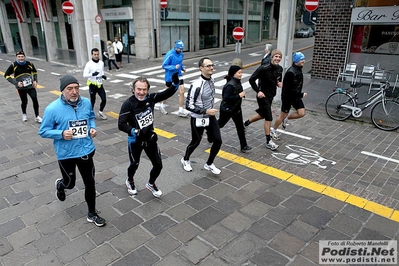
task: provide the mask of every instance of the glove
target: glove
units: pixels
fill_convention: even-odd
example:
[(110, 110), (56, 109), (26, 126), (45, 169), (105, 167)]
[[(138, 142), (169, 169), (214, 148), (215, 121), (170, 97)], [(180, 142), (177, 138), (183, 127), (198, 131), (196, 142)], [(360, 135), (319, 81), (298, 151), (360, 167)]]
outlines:
[(180, 82), (177, 71), (176, 74), (175, 72), (172, 76), (172, 82), (174, 86), (179, 86)]
[(137, 142), (136, 141), (137, 136), (136, 131), (137, 130), (133, 128), (131, 131), (131, 135), (128, 135), (128, 142), (129, 146), (133, 143)]
[(100, 73), (97, 71), (96, 71), (92, 73), (92, 76), (96, 76)]
[(150, 135), (151, 132), (153, 132), (150, 126), (147, 126), (140, 130), (140, 134), (145, 135)]
[(107, 77), (104, 75), (102, 75), (102, 78), (105, 80), (107, 80)]

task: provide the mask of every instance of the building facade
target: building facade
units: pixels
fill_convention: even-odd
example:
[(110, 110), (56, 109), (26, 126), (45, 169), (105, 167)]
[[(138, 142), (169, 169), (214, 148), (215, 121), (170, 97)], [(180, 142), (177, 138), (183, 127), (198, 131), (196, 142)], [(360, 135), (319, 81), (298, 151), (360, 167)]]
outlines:
[(166, 9), (161, 8), (159, 0), (71, 0), (73, 7), (72, 13), (68, 15), (63, 12), (63, 0), (0, 0), (0, 14), (5, 18), (0, 21), (1, 41), (7, 48), (7, 52), (12, 53), (16, 50), (24, 50), (27, 55), (45, 56), (48, 61), (61, 61), (82, 66), (90, 57), (91, 48), (105, 49), (106, 40), (113, 41), (114, 36), (118, 36), (124, 44), (124, 54), (133, 55), (139, 58), (155, 58), (160, 57), (173, 47), (175, 41), (180, 38), (185, 44), (185, 51), (193, 51), (225, 46), (235, 42), (232, 36), (233, 27), (241, 26), (246, 29), (245, 36), (242, 42), (259, 42), (266, 38), (276, 38), (276, 21), (272, 16), (274, 0), (218, 0), (214, 1), (204, 0), (168, 0), (168, 4)]
[(315, 38), (312, 66), (312, 78), (321, 79), (336, 79), (338, 74), (338, 70), (348, 63), (357, 63), (359, 72), (361, 72), (364, 65), (374, 65), (376, 68), (383, 69), (391, 73), (391, 81), (395, 81), (399, 70), (399, 0), (320, 0), (318, 8), (317, 34)]

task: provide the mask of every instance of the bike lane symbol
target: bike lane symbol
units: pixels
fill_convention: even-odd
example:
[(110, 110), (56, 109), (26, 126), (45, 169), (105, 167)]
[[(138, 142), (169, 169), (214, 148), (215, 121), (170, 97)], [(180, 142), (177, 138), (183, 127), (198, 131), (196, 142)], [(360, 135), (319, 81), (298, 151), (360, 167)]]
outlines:
[(294, 164), (299, 165), (305, 165), (312, 164), (318, 166), (319, 168), (326, 169), (328, 166), (337, 164), (335, 163), (337, 162), (321, 157), (319, 152), (315, 151), (311, 149), (296, 145), (288, 145), (286, 147), (292, 152), (288, 153), (274, 153), (271, 155), (275, 158), (285, 162)]

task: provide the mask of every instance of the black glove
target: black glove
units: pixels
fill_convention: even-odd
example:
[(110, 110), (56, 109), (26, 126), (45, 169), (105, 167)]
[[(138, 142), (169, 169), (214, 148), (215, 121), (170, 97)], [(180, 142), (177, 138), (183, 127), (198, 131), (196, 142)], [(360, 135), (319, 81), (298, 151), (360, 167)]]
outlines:
[(104, 75), (102, 75), (102, 78), (105, 80), (107, 80), (107, 77)]
[(96, 76), (100, 73), (97, 71), (96, 71), (92, 73), (92, 76)]
[(179, 79), (178, 74), (177, 72), (173, 74), (172, 77), (172, 83), (177, 86), (180, 84), (180, 80)]
[(140, 135), (149, 135), (152, 131), (151, 127), (149, 126), (147, 126), (140, 130)]

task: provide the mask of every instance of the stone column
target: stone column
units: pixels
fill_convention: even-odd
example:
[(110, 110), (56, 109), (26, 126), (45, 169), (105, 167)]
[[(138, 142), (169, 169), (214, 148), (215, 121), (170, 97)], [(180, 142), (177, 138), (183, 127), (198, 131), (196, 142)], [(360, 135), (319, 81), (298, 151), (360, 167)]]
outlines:
[(0, 12), (2, 18), (4, 18), (0, 20), (0, 26), (3, 37), (3, 40), (6, 46), (7, 52), (8, 53), (15, 53), (14, 47), (12, 39), (11, 31), (9, 26), (9, 22), (5, 5), (4, 1), (0, 1)]
[(133, 9), (133, 13), (135, 33), (136, 33), (135, 42), (136, 57), (141, 59), (154, 58), (153, 39), (157, 37), (154, 36), (154, 32), (152, 28), (153, 23), (152, 20), (153, 15), (152, 12), (152, 1), (144, 0), (136, 0)]
[(64, 14), (62, 10), (62, 0), (56, 0), (56, 6), (58, 22), (58, 26), (60, 33), (61, 49), (68, 49), (68, 45), (67, 36), (65, 25), (65, 18)]

